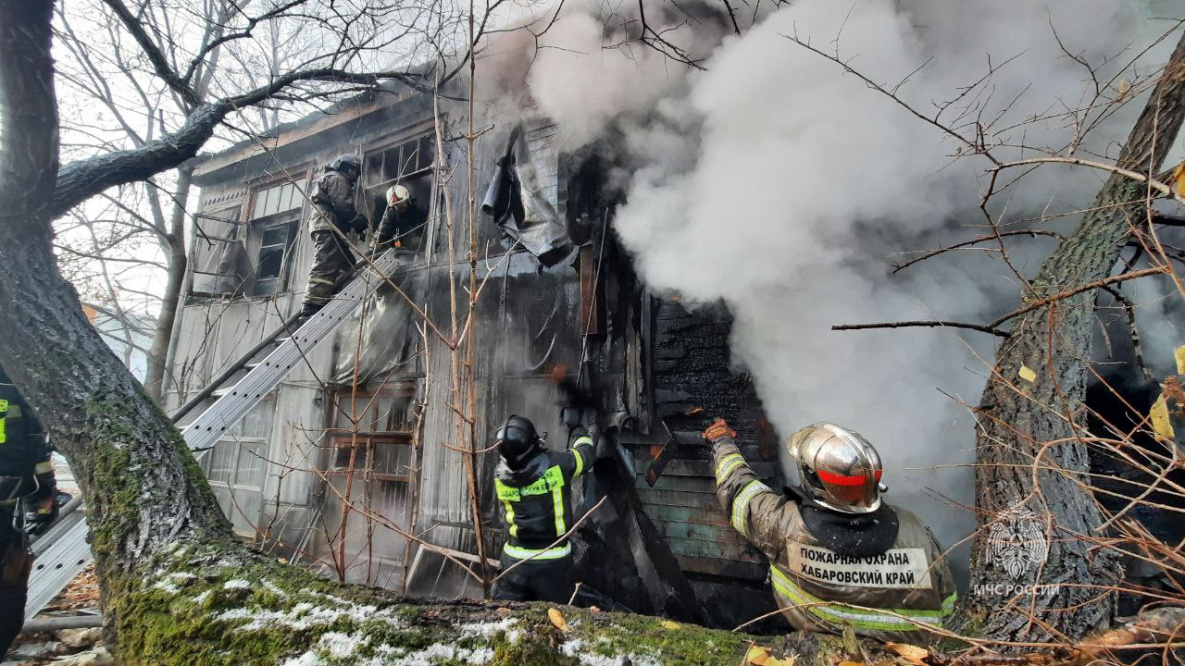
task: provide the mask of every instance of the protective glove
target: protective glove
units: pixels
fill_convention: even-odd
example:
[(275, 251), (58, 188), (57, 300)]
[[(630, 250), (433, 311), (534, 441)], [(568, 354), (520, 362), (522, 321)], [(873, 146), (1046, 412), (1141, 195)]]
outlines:
[(578, 407), (566, 406), (561, 409), (561, 419), (564, 424), (570, 431), (575, 429), (584, 425), (584, 410)]
[(355, 232), (360, 236), (366, 232), (369, 229), (370, 225), (368, 218), (362, 214), (358, 214), (351, 220), (350, 225)]
[(24, 517), (26, 535), (37, 536), (45, 533), (57, 518), (59, 510), (55, 495), (51, 493), (48, 497), (37, 499), (31, 499)]
[(730, 428), (723, 418), (716, 418), (712, 424), (702, 433), (703, 438), (707, 441), (714, 444), (719, 440), (725, 437), (736, 438), (736, 432)]

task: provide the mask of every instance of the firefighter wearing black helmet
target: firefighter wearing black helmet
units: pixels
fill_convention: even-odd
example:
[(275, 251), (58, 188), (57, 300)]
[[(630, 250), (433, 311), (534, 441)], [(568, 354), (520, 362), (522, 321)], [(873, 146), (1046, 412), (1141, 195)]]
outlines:
[(862, 635), (900, 642), (919, 641), (929, 629), (942, 627), (957, 601), (953, 576), (942, 549), (926, 525), (910, 511), (882, 502), (882, 464), (878, 453), (860, 433), (830, 423), (818, 423), (797, 431), (778, 451), (784, 481), (789, 484), (797, 478), (797, 486), (777, 493), (763, 483), (745, 462), (734, 441), (735, 434), (721, 418), (704, 432), (704, 438), (711, 442), (718, 497), (734, 527), (768, 557), (774, 598), (787, 620), (799, 630), (842, 633), (847, 627)]
[(357, 212), (355, 205), (355, 186), (361, 171), (361, 162), (356, 155), (344, 154), (335, 159), (314, 182), (310, 198), (315, 209), (309, 225), (314, 248), (314, 254), (302, 314), (307, 316), (313, 314), (326, 304), (333, 295), (336, 283), (353, 265), (355, 258), (344, 237), (352, 231), (361, 237), (370, 225), (367, 218)]
[(530, 419), (511, 415), (496, 434), (496, 446), (501, 458), (495, 472), (495, 490), (504, 510), (507, 536), (501, 559), (502, 576), (494, 589), (494, 598), (501, 600), (538, 600), (567, 604), (576, 586), (571, 544), (565, 536), (573, 524), (571, 485), (574, 478), (588, 471), (595, 460), (593, 441), (583, 424), (580, 409), (564, 409), (564, 420), (569, 429), (569, 448), (564, 452), (548, 451)]
[(0, 367), (0, 662), (23, 625), (28, 581), (33, 559), (27, 536), (40, 534), (47, 530), (57, 515), (55, 480), (46, 433), (40, 421), (8, 377)]

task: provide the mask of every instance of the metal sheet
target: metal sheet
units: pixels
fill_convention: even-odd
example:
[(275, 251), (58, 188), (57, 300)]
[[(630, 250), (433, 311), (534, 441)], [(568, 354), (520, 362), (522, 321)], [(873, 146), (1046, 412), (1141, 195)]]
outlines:
[(30, 577), (25, 612), (26, 621), (41, 611), (62, 589), (91, 563), (93, 557), (86, 539), (88, 530), (84, 512), (81, 508), (68, 516), (34, 544), (35, 561)]

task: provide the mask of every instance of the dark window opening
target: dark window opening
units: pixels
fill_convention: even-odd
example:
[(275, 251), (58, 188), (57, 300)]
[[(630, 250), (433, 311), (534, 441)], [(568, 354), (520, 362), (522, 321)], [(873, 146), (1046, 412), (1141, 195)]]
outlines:
[(407, 187), (417, 205), (429, 211), (429, 200), (431, 196), (433, 166), (435, 162), (435, 139), (433, 134), (428, 133), (392, 146), (369, 152), (364, 158), (363, 189), (363, 209), (377, 225), (387, 208), (386, 191), (393, 185), (398, 184)]
[(286, 277), (284, 269), (291, 251), (294, 246), (296, 225), (292, 223), (282, 223), (278, 226), (264, 229), (261, 241), (254, 284), (252, 291), (252, 295), (269, 295), (281, 291)]
[(297, 240), (300, 215), (304, 201), (301, 185), (291, 182), (284, 182), (254, 191), (251, 209), (252, 214), (248, 234), (247, 250), (252, 259), (252, 279), (247, 293), (252, 296), (267, 296), (286, 291), (290, 269), (291, 259)]
[(432, 134), (427, 134), (393, 146), (370, 152), (366, 155), (364, 169), (364, 183), (367, 190), (380, 187), (384, 190), (388, 187), (404, 179), (420, 175), (431, 168), (434, 163), (435, 151)]

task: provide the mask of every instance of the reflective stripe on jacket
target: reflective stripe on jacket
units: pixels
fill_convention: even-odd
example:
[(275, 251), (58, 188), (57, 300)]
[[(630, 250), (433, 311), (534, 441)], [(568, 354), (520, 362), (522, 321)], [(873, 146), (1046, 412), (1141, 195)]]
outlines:
[(713, 447), (713, 460), (719, 501), (728, 513), (732, 525), (767, 556), (771, 564), (771, 580), (776, 600), (786, 618), (798, 629), (842, 633), (843, 627), (851, 626), (858, 634), (896, 641), (919, 640), (925, 626), (941, 626), (952, 611), (957, 597), (952, 573), (935, 538), (917, 516), (902, 508), (892, 507), (900, 522), (896, 540), (886, 553), (869, 557), (843, 556), (823, 546), (806, 528), (797, 503), (763, 484), (744, 461), (732, 438), (721, 438)]
[(0, 367), (0, 443), (0, 500), (5, 501), (37, 492), (40, 496), (53, 486), (53, 469), (50, 463), (50, 450), (44, 428), (32, 410)]
[(502, 504), (509, 535), (503, 553), (518, 560), (538, 555), (537, 559), (554, 559), (571, 554), (571, 545), (565, 540), (555, 543), (573, 526), (573, 511), (571, 497), (571, 480), (589, 470), (595, 459), (592, 439), (583, 428), (574, 431), (570, 439), (569, 449), (563, 452), (541, 451), (521, 470), (513, 473), (500, 461), (495, 476), (495, 488), (498, 499)]

